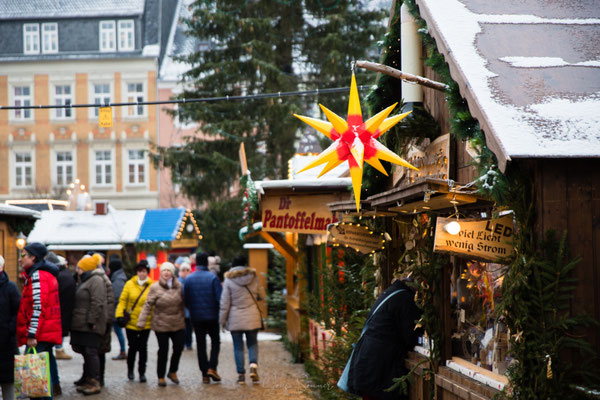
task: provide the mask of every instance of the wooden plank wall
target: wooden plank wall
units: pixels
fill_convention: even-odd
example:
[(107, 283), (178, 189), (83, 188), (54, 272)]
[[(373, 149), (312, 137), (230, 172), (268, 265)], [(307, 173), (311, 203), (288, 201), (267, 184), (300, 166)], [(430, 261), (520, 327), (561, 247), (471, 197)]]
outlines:
[(16, 236), (9, 227), (8, 223), (4, 221), (0, 221), (0, 254), (5, 258), (5, 271), (8, 275), (10, 280), (17, 283), (18, 267), (18, 262), (17, 257), (18, 251), (15, 244)]
[[(570, 310), (575, 313), (586, 313), (600, 322), (600, 159), (545, 159), (528, 163), (535, 172), (536, 206), (536, 233), (539, 238), (546, 230), (553, 229), (560, 234), (566, 230), (568, 234), (568, 242), (571, 258), (581, 257), (581, 261), (574, 270), (573, 277), (579, 279)], [(588, 341), (595, 347), (597, 354), (600, 354), (600, 329), (592, 328), (586, 331)]]
[[(472, 158), (467, 152), (465, 143), (461, 141), (457, 141), (455, 136), (452, 133), (450, 168), (450, 178), (460, 183), (465, 184), (470, 182), (477, 177), (477, 173), (474, 167), (470, 165)], [(424, 107), (439, 124), (441, 128), (441, 134), (451, 133), (450, 116), (445, 97), (445, 93), (429, 88), (423, 87), (423, 95)], [(440, 76), (433, 71), (430, 67), (424, 66), (424, 76), (437, 81), (441, 81)]]

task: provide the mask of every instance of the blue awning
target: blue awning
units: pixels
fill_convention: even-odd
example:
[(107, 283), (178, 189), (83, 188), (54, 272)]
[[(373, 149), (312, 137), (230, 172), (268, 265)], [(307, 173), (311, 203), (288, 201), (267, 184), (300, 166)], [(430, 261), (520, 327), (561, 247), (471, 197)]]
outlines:
[(173, 208), (171, 209), (152, 209), (146, 210), (145, 216), (139, 233), (137, 242), (175, 241), (179, 228), (186, 214), (186, 208)]

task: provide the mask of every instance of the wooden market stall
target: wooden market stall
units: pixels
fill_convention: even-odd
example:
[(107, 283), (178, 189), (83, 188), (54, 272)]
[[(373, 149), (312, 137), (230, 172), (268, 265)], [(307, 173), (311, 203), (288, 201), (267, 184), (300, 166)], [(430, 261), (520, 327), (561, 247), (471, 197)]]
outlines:
[(19, 272), (18, 259), (20, 251), (25, 244), (25, 237), (23, 233), (32, 227), (35, 220), (40, 218), (40, 213), (37, 211), (21, 207), (0, 203), (0, 254), (4, 258), (5, 264), (5, 271), (8, 275), (11, 281), (16, 282)]

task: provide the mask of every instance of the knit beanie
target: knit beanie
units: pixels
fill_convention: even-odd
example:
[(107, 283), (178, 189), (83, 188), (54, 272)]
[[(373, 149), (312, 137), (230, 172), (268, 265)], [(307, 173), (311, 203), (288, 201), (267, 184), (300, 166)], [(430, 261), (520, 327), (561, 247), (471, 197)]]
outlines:
[(25, 251), (34, 256), (39, 260), (43, 260), (46, 255), (48, 252), (46, 246), (41, 243), (37, 242), (34, 242), (27, 244), (24, 248)]
[(120, 269), (122, 269), (122, 261), (118, 258), (111, 258), (109, 264), (109, 269), (111, 272), (112, 273)]
[(135, 270), (136, 272), (141, 269), (146, 269), (148, 273), (150, 272), (150, 268), (147, 260), (143, 259), (145, 260), (140, 260), (138, 264), (136, 265)]
[(185, 262), (183, 262), (180, 266), (179, 270), (182, 271), (186, 271), (184, 270), (191, 271), (191, 267), (189, 263)]
[(166, 270), (169, 270), (174, 276), (175, 274), (175, 266), (170, 262), (164, 262), (160, 267), (160, 269), (161, 273)]
[(86, 255), (78, 262), (77, 266), (83, 270), (84, 271), (91, 271), (95, 270), (98, 266), (100, 262), (100, 255), (96, 254), (92, 256)]
[(58, 262), (57, 265), (60, 266), (66, 266), (67, 264), (67, 260), (63, 257), (59, 255), (57, 255)]
[(45, 257), (45, 260), (53, 264), (58, 266), (59, 265), (59, 261), (58, 257), (53, 251), (49, 251)]

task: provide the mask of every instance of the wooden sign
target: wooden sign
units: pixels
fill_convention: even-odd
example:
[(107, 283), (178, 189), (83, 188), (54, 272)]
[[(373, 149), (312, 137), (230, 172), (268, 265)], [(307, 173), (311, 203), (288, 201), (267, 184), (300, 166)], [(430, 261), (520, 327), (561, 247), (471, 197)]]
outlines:
[(332, 195), (283, 195), (279, 196), (263, 196), (261, 201), (262, 205), (262, 231), (281, 232), (289, 232), (319, 234), (326, 234), (328, 224), (337, 222), (337, 218), (332, 213), (327, 205), (328, 204), (339, 200), (338, 196)]
[(112, 109), (111, 107), (100, 107), (99, 110), (99, 126), (104, 128), (111, 127), (113, 126), (113, 122)]
[(433, 178), (448, 179), (450, 145), (449, 134), (446, 134), (439, 137), (425, 147), (413, 145), (409, 147), (406, 159), (410, 164), (420, 169), (417, 171), (403, 167), (394, 166), (393, 175), (393, 182), (394, 186), (405, 186), (425, 178)]
[(176, 240), (172, 242), (171, 247), (175, 249), (178, 248), (194, 248), (198, 246), (198, 238), (196, 237), (192, 237), (190, 238), (181, 238)]
[[(434, 245), (434, 251), (439, 252), (446, 252), (461, 255), (466, 255), (472, 257), (492, 261), (497, 261), (498, 259), (511, 256), (514, 252), (513, 241), (514, 228), (512, 215), (508, 215), (497, 219), (489, 219), (479, 220), (469, 219), (457, 220), (454, 218), (437, 217)], [(448, 224), (452, 222), (458, 222), (460, 229), (457, 234), (449, 234)]]
[(350, 247), (363, 254), (373, 253), (376, 251), (384, 249), (385, 245), (385, 239), (383, 233), (375, 233), (366, 226), (353, 223), (338, 223), (330, 226), (328, 230), (328, 245)]

